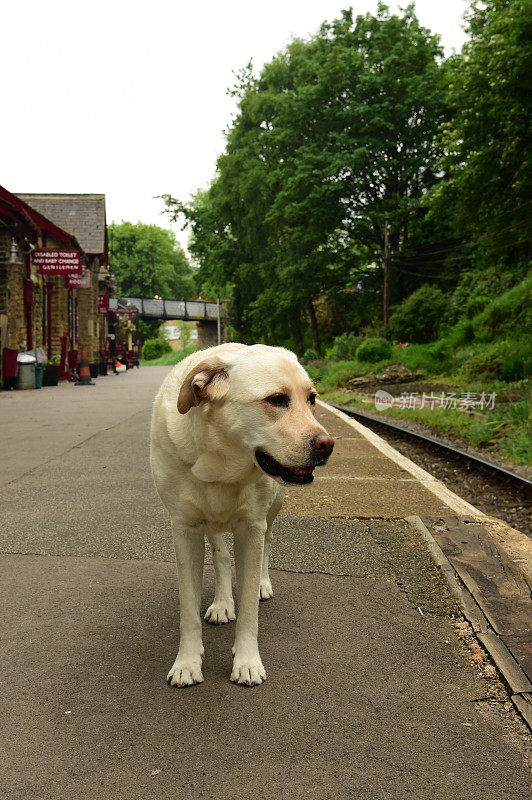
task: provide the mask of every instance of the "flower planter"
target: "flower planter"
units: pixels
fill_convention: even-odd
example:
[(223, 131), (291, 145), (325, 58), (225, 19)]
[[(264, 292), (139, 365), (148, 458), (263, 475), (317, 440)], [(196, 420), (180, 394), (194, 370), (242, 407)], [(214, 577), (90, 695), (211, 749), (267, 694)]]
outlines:
[(60, 369), (58, 364), (54, 364), (50, 365), (46, 365), (44, 369), (42, 385), (45, 386), (57, 386), (59, 379), (59, 369)]

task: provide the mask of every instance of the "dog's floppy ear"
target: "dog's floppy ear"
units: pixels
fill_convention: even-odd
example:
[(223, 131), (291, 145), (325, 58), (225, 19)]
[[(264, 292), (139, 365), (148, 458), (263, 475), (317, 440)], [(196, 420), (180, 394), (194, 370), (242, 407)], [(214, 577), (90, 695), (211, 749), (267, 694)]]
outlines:
[(221, 399), (227, 392), (229, 375), (227, 365), (219, 360), (210, 358), (203, 361), (196, 365), (186, 376), (180, 390), (177, 403), (178, 412), (185, 414), (194, 406), (198, 406), (202, 400), (212, 400)]

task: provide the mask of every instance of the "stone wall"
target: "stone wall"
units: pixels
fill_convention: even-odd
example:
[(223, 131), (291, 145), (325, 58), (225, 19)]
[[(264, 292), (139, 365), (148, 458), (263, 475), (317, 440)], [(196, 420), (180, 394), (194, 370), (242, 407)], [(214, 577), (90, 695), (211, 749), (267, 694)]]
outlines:
[(1, 357), (3, 348), (7, 347), (8, 329), (8, 271), (9, 267), (8, 263), (11, 241), (11, 236), (8, 230), (0, 225), (0, 371), (2, 368), (2, 359)]
[[(209, 322), (197, 321), (198, 337), (198, 349), (202, 350), (214, 346), (218, 344), (217, 326), (217, 322)], [(223, 340), (223, 334), (222, 336), (222, 342)]]
[(99, 357), (98, 352), (100, 345), (100, 327), (101, 321), (98, 312), (98, 264), (96, 258), (91, 265), (91, 287), (88, 289), (78, 289), (72, 290), (73, 298), (77, 298), (78, 302), (78, 313), (79, 325), (78, 340), (79, 348), (86, 345), (89, 362), (97, 363)]
[(7, 347), (16, 349), (26, 343), (26, 323), (23, 299), (23, 279), (25, 272), (24, 256), (18, 255), (16, 263), (9, 263), (12, 239), (11, 234), (8, 230), (0, 228), (0, 314), (1, 348)]

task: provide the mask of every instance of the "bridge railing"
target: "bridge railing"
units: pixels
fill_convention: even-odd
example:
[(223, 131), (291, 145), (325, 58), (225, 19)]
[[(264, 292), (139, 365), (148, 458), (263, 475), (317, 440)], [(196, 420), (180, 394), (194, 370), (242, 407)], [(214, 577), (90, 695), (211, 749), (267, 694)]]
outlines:
[(121, 302), (134, 306), (139, 310), (139, 314), (144, 317), (148, 317), (166, 319), (203, 320), (216, 321), (218, 317), (218, 304), (201, 301), (169, 300), (156, 300), (147, 298), (121, 297)]

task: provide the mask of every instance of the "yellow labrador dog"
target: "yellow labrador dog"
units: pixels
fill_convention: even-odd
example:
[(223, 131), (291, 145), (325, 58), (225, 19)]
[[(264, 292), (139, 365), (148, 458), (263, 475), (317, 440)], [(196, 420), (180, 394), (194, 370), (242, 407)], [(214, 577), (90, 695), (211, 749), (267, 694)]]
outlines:
[(259, 598), (268, 599), (273, 593), (267, 566), (272, 524), (283, 503), (284, 485), (312, 483), (314, 467), (324, 464), (333, 450), (334, 441), (314, 418), (315, 391), (308, 375), (291, 351), (275, 347), (229, 343), (194, 353), (176, 366), (166, 378), (154, 402), (151, 431), (151, 466), (157, 491), (171, 516), (178, 569), (180, 605), (180, 641), (178, 654), (168, 676), (168, 683), (181, 687), (202, 682), (202, 630), (200, 612), (205, 535), (212, 546), (216, 583), (214, 598), (205, 615), (206, 620), (219, 625), (235, 619), (231, 577), (231, 560), (222, 532), (233, 531), (238, 607), (231, 680), (248, 686), (262, 683), (266, 678), (257, 643)]

